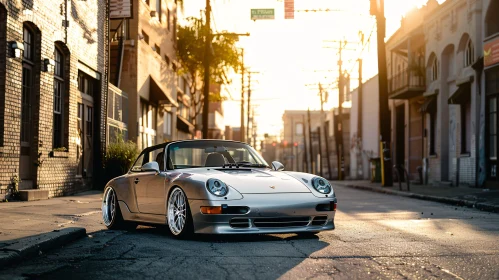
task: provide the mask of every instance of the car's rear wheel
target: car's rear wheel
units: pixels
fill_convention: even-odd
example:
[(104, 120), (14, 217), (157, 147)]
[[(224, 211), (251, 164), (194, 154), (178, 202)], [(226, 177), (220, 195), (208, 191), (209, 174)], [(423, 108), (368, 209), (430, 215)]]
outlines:
[(128, 230), (135, 229), (137, 225), (135, 223), (124, 221), (119, 205), (117, 198), (116, 192), (112, 187), (108, 187), (105, 191), (102, 203), (102, 214), (104, 223), (107, 228), (115, 230), (118, 229), (124, 229)]
[(176, 237), (180, 238), (184, 238), (193, 235), (193, 225), (192, 218), (187, 198), (183, 190), (179, 187), (175, 187), (171, 192), (169, 196), (168, 203), (167, 221), (170, 232)]

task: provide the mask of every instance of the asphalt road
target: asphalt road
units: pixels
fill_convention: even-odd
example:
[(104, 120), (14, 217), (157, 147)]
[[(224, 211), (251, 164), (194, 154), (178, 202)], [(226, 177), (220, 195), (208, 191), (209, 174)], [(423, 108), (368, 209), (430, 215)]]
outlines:
[[(304, 238), (292, 234), (284, 235), (265, 235), (218, 237), (214, 236), (199, 236), (196, 240), (182, 241), (174, 239), (163, 229), (141, 227), (134, 232), (98, 231), (91, 234), (86, 238), (61, 249), (40, 256), (19, 266), (0, 272), (0, 278), (11, 279), (223, 279), (302, 279), (306, 278), (325, 279), (499, 279), (499, 215), (466, 208), (454, 207), (437, 203), (350, 189), (343, 187), (335, 187), (339, 202), (335, 231), (319, 233), (316, 237)], [(96, 214), (96, 222), (100, 223)]]

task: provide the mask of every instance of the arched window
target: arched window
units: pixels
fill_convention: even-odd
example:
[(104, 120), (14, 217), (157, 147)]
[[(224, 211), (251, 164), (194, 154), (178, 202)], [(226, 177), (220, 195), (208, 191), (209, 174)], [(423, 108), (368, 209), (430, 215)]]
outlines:
[(53, 113), (53, 148), (59, 148), (64, 147), (64, 108), (65, 84), (64, 73), (65, 75), (64, 66), (64, 61), (65, 61), (63, 53), (58, 47), (55, 47), (54, 58), (55, 63), (54, 68), (54, 90)]
[(487, 37), (492, 36), (497, 33), (499, 33), (499, 17), (497, 16), (497, 12), (499, 9), (499, 1), (495, 0), (497, 1), (490, 1), (490, 4), (487, 12), (485, 21), (486, 29), (485, 36)]
[(470, 40), (472, 39), (468, 40), (464, 54), (464, 67), (465, 67), (469, 66), (474, 63), (474, 47), (472, 41)]
[(4, 141), (4, 127), (5, 105), (5, 96), (6, 74), (6, 55), (7, 57), (6, 48), (7, 40), (6, 36), (7, 32), (6, 33), (7, 19), (7, 11), (4, 6), (0, 3), (0, 46), (5, 46), (0, 49), (0, 146), (3, 146)]
[(22, 88), (21, 111), (21, 144), (28, 145), (31, 139), (30, 131), (31, 133), (32, 112), (31, 112), (34, 87), (34, 71), (35, 43), (34, 32), (25, 24), (23, 27), (23, 42), (24, 46), (22, 74)]
[(438, 80), (439, 76), (439, 62), (437, 58), (435, 56), (431, 65), (431, 81), (434, 81)]

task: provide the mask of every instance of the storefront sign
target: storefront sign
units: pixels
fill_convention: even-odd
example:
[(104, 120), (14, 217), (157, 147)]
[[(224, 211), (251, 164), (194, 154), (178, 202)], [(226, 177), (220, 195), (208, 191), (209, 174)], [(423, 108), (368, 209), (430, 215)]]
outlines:
[(131, 18), (132, 16), (132, 0), (110, 0), (109, 3), (109, 7), (110, 11), (109, 17), (110, 19), (114, 19)]
[(274, 13), (274, 9), (251, 9), (251, 20), (271, 19), (273, 19), (275, 18)]
[(485, 67), (493, 65), (499, 63), (499, 36), (491, 41), (488, 42), (484, 44), (484, 65)]

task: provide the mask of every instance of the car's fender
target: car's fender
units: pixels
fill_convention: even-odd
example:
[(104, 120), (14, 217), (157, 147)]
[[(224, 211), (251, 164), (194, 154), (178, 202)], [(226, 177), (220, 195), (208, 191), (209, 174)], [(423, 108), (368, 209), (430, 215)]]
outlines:
[(110, 186), (114, 189), (117, 195), (118, 201), (123, 201), (127, 206), (130, 212), (139, 212), (138, 210), (135, 193), (135, 189), (130, 185), (130, 181), (127, 174), (118, 177), (113, 179), (107, 183), (106, 188)]
[(229, 186), (229, 191), (227, 195), (223, 197), (219, 197), (212, 194), (207, 190), (206, 185), (207, 180), (215, 177), (212, 177), (200, 174), (196, 174), (191, 172), (170, 172), (167, 176), (167, 194), (169, 195), (170, 191), (174, 186), (178, 186), (183, 189), (186, 195), (189, 200), (236, 200), (244, 198), (239, 192), (230, 186)]

